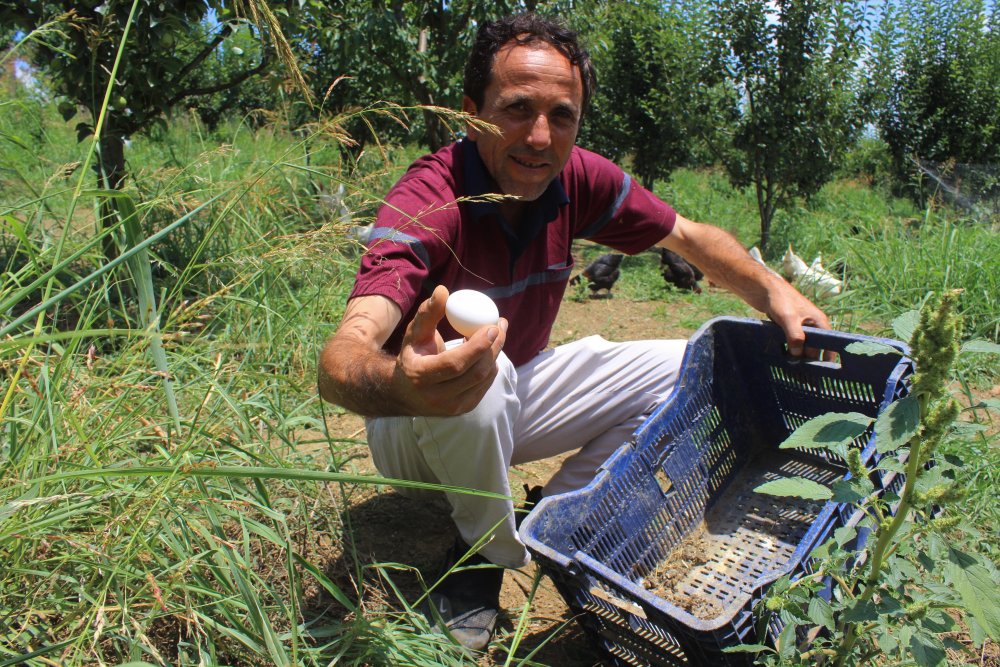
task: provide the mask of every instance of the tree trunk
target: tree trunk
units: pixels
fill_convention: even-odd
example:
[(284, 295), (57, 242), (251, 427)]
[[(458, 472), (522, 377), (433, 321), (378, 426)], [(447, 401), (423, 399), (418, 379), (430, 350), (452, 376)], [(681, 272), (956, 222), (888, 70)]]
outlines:
[[(424, 109), (422, 112), (425, 124), (426, 138), (430, 151), (435, 152), (447, 143), (443, 124), (437, 113), (429, 109)], [(415, 93), (421, 105), (434, 106), (435, 101), (427, 83), (426, 77), (421, 73), (416, 78)], [(422, 28), (418, 37), (418, 53), (427, 53), (430, 31), (426, 28)]]
[(767, 246), (770, 236), (770, 228), (775, 210), (774, 191), (773, 185), (763, 176), (758, 175), (754, 182), (756, 191), (758, 209), (760, 221), (760, 229), (761, 233), (760, 242), (760, 249), (762, 253), (766, 251)]
[[(124, 138), (115, 134), (110, 133), (100, 137), (98, 161), (95, 167), (98, 173), (98, 187), (108, 190), (122, 190), (126, 176), (124, 153)], [(100, 208), (100, 232), (114, 224), (115, 218), (115, 207), (109, 198), (102, 198)], [(118, 256), (118, 246), (114, 234), (109, 234), (103, 238), (102, 248), (106, 260), (110, 261)]]

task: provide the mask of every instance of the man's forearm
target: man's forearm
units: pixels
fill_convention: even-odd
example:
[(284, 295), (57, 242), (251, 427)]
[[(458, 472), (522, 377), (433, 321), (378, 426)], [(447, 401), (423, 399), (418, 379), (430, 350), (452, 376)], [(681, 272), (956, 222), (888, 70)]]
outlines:
[(784, 279), (754, 260), (733, 236), (720, 228), (709, 225), (689, 222), (686, 228), (688, 233), (681, 243), (672, 248), (701, 269), (710, 280), (734, 293), (757, 310), (768, 313), (772, 290), (786, 287)]
[(369, 417), (405, 414), (405, 410), (393, 394), (393, 378), (396, 366), (396, 358), (380, 351), (374, 351), (366, 346), (350, 340), (339, 339), (335, 336), (324, 348), (319, 362), (319, 391), (322, 398), (360, 415)]

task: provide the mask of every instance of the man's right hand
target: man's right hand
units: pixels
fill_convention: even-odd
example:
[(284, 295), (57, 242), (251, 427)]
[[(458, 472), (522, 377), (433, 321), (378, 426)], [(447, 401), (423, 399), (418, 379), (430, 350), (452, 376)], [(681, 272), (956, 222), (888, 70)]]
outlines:
[(496, 326), (483, 327), (461, 345), (446, 350), (436, 327), (444, 316), (448, 290), (439, 285), (430, 298), (421, 304), (404, 337), (400, 354), (394, 358), (380, 350), (400, 320), (400, 309), (385, 297), (358, 297), (349, 302), (340, 328), (327, 342), (320, 356), (319, 369), (319, 388), (323, 398), (364, 416), (452, 416), (468, 412), (477, 405), (491, 385), (497, 372), (496, 360), (504, 344), (508, 322), (502, 317)]
[(403, 339), (401, 351), (397, 358), (393, 384), (406, 405), (411, 406), (412, 413), (427, 416), (452, 416), (465, 413), (475, 408), (491, 386), (497, 372), (496, 360), (504, 344), (508, 322), (502, 317), (496, 326), (483, 327), (460, 345), (447, 349), (437, 327), (445, 315), (445, 306), (450, 292), (443, 286), (437, 286), (430, 299), (421, 304)]

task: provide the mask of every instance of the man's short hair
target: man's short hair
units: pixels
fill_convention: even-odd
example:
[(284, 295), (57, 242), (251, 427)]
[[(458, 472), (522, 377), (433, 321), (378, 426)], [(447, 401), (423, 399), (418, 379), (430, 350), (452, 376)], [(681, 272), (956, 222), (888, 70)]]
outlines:
[(489, 84), (496, 53), (504, 46), (511, 42), (521, 45), (540, 43), (549, 44), (565, 56), (580, 71), (583, 87), (583, 108), (585, 109), (596, 85), (596, 76), (588, 53), (578, 42), (577, 33), (556, 19), (544, 17), (533, 13), (522, 13), (482, 24), (479, 29), (464, 72), (463, 92), (481, 109), (485, 99), (485, 90)]

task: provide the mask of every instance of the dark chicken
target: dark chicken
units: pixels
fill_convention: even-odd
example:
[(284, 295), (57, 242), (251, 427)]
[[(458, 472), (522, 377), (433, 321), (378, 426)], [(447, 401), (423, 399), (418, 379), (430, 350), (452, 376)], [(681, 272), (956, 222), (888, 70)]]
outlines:
[(698, 283), (705, 275), (696, 267), (688, 262), (678, 254), (666, 248), (658, 248), (660, 255), (660, 271), (665, 281), (682, 289), (688, 289), (700, 294), (702, 290)]
[(583, 278), (587, 279), (592, 298), (598, 298), (600, 290), (605, 290), (607, 298), (611, 296), (611, 288), (618, 279), (620, 275), (619, 267), (624, 256), (619, 253), (609, 253), (600, 256), (586, 267), (583, 271), (571, 280), (570, 284), (578, 284)]

